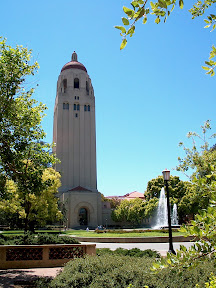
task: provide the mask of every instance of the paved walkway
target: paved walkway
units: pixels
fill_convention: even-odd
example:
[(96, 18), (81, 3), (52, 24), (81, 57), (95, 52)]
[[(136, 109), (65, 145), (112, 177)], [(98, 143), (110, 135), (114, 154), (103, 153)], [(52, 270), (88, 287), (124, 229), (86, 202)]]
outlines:
[[(5, 288), (20, 287), (13, 284), (17, 284), (22, 282), (19, 281), (29, 281), (37, 279), (39, 277), (54, 277), (61, 271), (62, 267), (57, 267), (55, 268), (42, 268), (16, 269), (0, 270), (0, 288)], [(159, 252), (163, 256), (165, 256), (168, 250), (168, 243), (92, 243), (96, 244), (96, 248), (110, 248), (112, 251), (119, 247), (127, 249), (138, 248), (142, 250), (149, 249), (153, 249)], [(194, 243), (188, 242), (180, 243), (174, 242), (173, 245), (175, 250), (180, 248), (182, 244), (188, 248)], [(82, 242), (86, 244), (88, 242)]]
[(30, 281), (35, 280), (39, 277), (52, 277), (54, 278), (62, 268), (60, 267), (56, 267), (54, 268), (42, 268), (16, 269), (0, 270), (0, 287), (3, 288), (7, 288), (18, 287), (18, 286), (13, 284), (18, 284), (25, 283)]

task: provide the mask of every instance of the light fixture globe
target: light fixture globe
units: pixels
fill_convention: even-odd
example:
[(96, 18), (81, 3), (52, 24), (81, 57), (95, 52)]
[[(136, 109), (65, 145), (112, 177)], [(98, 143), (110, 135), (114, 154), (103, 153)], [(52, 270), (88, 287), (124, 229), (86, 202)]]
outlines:
[(165, 181), (169, 181), (170, 179), (170, 170), (166, 169), (162, 171), (163, 176), (164, 180)]

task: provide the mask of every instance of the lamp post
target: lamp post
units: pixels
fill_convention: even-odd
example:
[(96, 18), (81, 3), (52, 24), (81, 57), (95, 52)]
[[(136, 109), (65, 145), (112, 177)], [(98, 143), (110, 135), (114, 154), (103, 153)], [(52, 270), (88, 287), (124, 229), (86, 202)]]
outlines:
[(168, 182), (170, 179), (170, 171), (166, 169), (163, 171), (162, 172), (165, 184), (167, 196), (167, 203), (168, 219), (169, 236), (169, 248), (168, 252), (171, 253), (176, 254), (176, 252), (174, 250), (172, 240), (172, 236), (171, 219), (170, 210), (169, 195)]

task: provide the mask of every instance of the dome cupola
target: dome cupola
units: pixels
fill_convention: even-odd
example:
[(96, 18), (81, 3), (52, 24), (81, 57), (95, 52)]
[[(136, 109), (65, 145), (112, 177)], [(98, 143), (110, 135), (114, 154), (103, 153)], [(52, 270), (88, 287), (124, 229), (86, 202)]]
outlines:
[(61, 72), (67, 69), (79, 69), (85, 71), (87, 74), (87, 70), (83, 64), (77, 61), (78, 57), (77, 58), (77, 53), (74, 51), (71, 58), (71, 61), (65, 64), (61, 70)]

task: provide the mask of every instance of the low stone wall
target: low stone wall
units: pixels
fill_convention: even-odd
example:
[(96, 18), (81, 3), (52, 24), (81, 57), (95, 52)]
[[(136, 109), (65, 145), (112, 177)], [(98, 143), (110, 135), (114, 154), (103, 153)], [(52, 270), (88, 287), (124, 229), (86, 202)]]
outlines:
[[(169, 237), (165, 236), (153, 237), (109, 237), (77, 237), (73, 236), (73, 238), (81, 242), (89, 242), (108, 243), (168, 243), (169, 241)], [(173, 242), (184, 242), (197, 241), (197, 239), (195, 237), (191, 236), (186, 237), (182, 236), (173, 236)]]
[(19, 245), (15, 246), (5, 245), (0, 245), (0, 269), (21, 268), (47, 267), (54, 267), (63, 266), (67, 262), (73, 259), (73, 258), (82, 257), (86, 254), (91, 255), (96, 255), (96, 244), (52, 244), (48, 245)]

